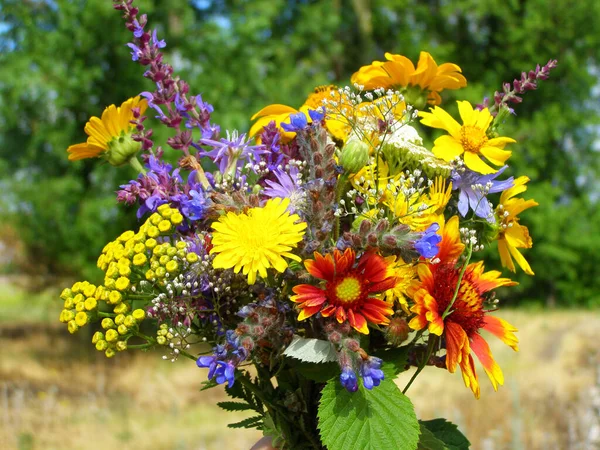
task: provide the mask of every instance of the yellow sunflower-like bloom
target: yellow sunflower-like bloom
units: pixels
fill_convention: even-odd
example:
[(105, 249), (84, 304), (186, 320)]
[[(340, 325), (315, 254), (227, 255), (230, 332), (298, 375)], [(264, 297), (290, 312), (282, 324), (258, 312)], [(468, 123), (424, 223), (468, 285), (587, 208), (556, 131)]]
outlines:
[(287, 211), (289, 199), (270, 199), (263, 207), (250, 208), (246, 214), (235, 214), (231, 212), (220, 218), (218, 222), (213, 223), (212, 244), (211, 254), (217, 254), (212, 263), (215, 269), (228, 269), (233, 268), (235, 273), (241, 272), (248, 277), (248, 284), (254, 284), (258, 273), (262, 278), (267, 278), (267, 269), (274, 268), (281, 273), (289, 266), (284, 257), (300, 262), (302, 258), (290, 252), (301, 241), (307, 226), (305, 222), (296, 223), (300, 217)]
[(417, 272), (416, 267), (413, 265), (405, 263), (403, 259), (394, 255), (392, 255), (385, 258), (385, 260), (388, 265), (388, 276), (392, 276), (395, 277), (395, 283), (394, 287), (384, 292), (384, 299), (392, 308), (397, 301), (405, 313), (409, 315), (409, 310), (407, 300), (407, 291), (416, 276)]
[(126, 101), (119, 107), (111, 105), (106, 108), (100, 118), (94, 116), (86, 123), (84, 131), (89, 136), (86, 142), (69, 146), (67, 150), (69, 154), (68, 159), (72, 161), (101, 156), (105, 156), (109, 163), (116, 166), (124, 164), (130, 160), (133, 155), (139, 151), (141, 144), (132, 139), (131, 135), (135, 126), (130, 123), (134, 118), (132, 109), (138, 107), (141, 114), (147, 109), (147, 101), (137, 96)]
[(398, 89), (416, 87), (427, 93), (427, 103), (437, 105), (442, 102), (439, 93), (445, 89), (458, 89), (467, 86), (466, 78), (461, 73), (461, 69), (457, 64), (445, 63), (439, 66), (428, 52), (421, 52), (417, 67), (405, 56), (385, 53), (386, 62), (375, 61), (370, 65), (361, 67), (351, 78), (352, 82), (363, 86), (367, 90), (379, 88), (389, 89), (387, 88)]
[[(280, 132), (282, 137), (282, 142), (287, 143), (295, 137), (296, 133), (284, 131), (281, 127), (281, 123), (285, 123), (291, 115), (300, 112), (305, 114), (309, 122), (312, 121), (307, 111), (310, 109), (315, 110), (323, 106), (323, 100), (331, 98), (331, 92), (338, 92), (338, 87), (331, 85), (329, 86), (319, 86), (309, 95), (303, 105), (298, 109), (282, 104), (273, 104), (265, 107), (252, 116), (251, 120), (259, 119), (252, 126), (249, 131), (249, 136), (252, 137), (260, 133), (265, 126), (274, 121)], [(337, 139), (344, 140), (348, 131), (346, 121), (333, 115), (328, 114), (325, 122), (328, 130)], [(336, 93), (336, 100), (341, 96)]]
[(538, 205), (538, 203), (532, 199), (528, 200), (521, 198), (515, 198), (515, 196), (528, 190), (526, 184), (529, 180), (525, 175), (516, 179), (513, 186), (502, 193), (499, 204), (496, 211), (500, 225), (500, 231), (498, 237), (498, 248), (502, 265), (514, 273), (516, 269), (512, 259), (514, 258), (523, 271), (529, 275), (534, 275), (534, 273), (526, 260), (517, 249), (520, 248), (532, 248), (532, 241), (527, 227), (519, 224), (518, 214), (527, 209)]
[(420, 112), (419, 114), (422, 118), (421, 122), (430, 127), (446, 130), (449, 134), (439, 137), (434, 143), (433, 153), (438, 157), (448, 162), (464, 154), (464, 162), (467, 167), (477, 173), (486, 174), (496, 173), (498, 169), (492, 168), (482, 157), (494, 165), (502, 166), (513, 152), (503, 149), (507, 144), (516, 142), (513, 138), (504, 137), (488, 138), (487, 131), (493, 119), (487, 107), (481, 111), (475, 110), (468, 101), (458, 101), (459, 112), (463, 122), (462, 126), (444, 110), (436, 105), (431, 112)]

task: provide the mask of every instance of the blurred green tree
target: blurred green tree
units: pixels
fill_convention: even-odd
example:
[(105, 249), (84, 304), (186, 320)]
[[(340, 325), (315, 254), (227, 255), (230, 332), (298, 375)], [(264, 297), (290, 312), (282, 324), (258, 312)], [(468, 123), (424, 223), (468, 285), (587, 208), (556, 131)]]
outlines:
[[(598, 166), (600, 3), (553, 0), (461, 0), (450, 2), (439, 0), (170, 0), (138, 1), (167, 43), (167, 58), (198, 94), (215, 106), (214, 119), (225, 128), (247, 129), (251, 115), (266, 104), (283, 103), (298, 107), (314, 86), (331, 83), (345, 84), (355, 70), (390, 51), (416, 60), (420, 50), (430, 51), (438, 62), (452, 61), (460, 65), (470, 84), (464, 91), (444, 94), (446, 108), (453, 109), (456, 96), (478, 103), (525, 70), (556, 57), (560, 64), (540, 90), (526, 94), (524, 103), (516, 106), (517, 117), (508, 119), (503, 133), (520, 141), (513, 148), (511, 175), (527, 174), (533, 180), (526, 196), (535, 198), (541, 206), (525, 213), (523, 219), (534, 238), (534, 248), (525, 253), (537, 277), (516, 276), (521, 285), (513, 300), (530, 299), (565, 305), (600, 305), (600, 242), (593, 233), (600, 228)], [(5, 0), (0, 7), (0, 173), (4, 195), (0, 202), (6, 218), (18, 228), (31, 258), (48, 271), (93, 274), (93, 261), (105, 242), (133, 223), (134, 214), (114, 204), (114, 189), (134, 174), (126, 168), (116, 170), (93, 161), (67, 163), (65, 148), (84, 139), (83, 127), (90, 115), (99, 115), (106, 104), (117, 103), (149, 87), (138, 65), (131, 64), (125, 43), (131, 38), (108, 0)]]

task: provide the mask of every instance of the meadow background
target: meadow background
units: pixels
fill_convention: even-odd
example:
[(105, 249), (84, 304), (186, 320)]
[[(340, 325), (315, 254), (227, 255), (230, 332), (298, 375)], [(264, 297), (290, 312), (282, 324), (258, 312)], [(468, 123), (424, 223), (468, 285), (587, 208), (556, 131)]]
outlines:
[[(332, 83), (344, 85), (355, 70), (390, 51), (417, 60), (420, 49), (430, 52), (438, 62), (459, 63), (469, 83), (465, 90), (444, 92), (444, 106), (453, 111), (456, 97), (476, 103), (525, 71), (556, 57), (560, 63), (539, 90), (527, 93), (503, 132), (516, 139), (510, 173), (532, 178), (527, 196), (541, 203), (522, 217), (534, 239), (534, 247), (525, 254), (537, 276), (515, 275), (520, 284), (502, 301), (503, 315), (520, 329), (521, 351), (517, 355), (501, 346), (493, 347), (508, 380), (497, 394), (487, 384), (479, 401), (473, 400), (458, 376), (431, 368), (410, 390), (422, 418), (444, 416), (461, 425), (476, 450), (599, 449), (600, 441), (600, 129), (600, 2), (567, 0), (139, 0), (139, 5), (167, 43), (166, 57), (193, 90), (215, 106), (214, 120), (224, 128), (248, 129), (250, 116), (268, 103), (282, 103), (297, 107), (315, 86)], [(110, 361), (96, 353), (85, 334), (71, 337), (58, 322), (60, 285), (84, 277), (95, 283), (101, 276), (94, 263), (104, 244), (136, 223), (134, 210), (115, 205), (115, 189), (135, 175), (129, 167), (117, 169), (95, 161), (68, 163), (65, 148), (86, 138), (82, 129), (89, 117), (150, 87), (141, 67), (131, 62), (126, 42), (131, 38), (109, 0), (0, 0), (0, 371), (0, 449), (188, 449), (249, 448), (257, 433), (226, 429), (226, 422), (236, 420), (213, 406), (221, 391), (198, 392), (206, 374), (189, 362), (164, 363), (159, 352), (120, 355)], [(498, 265), (495, 248), (486, 257), (491, 268)], [(166, 139), (169, 132), (158, 128), (158, 135)]]

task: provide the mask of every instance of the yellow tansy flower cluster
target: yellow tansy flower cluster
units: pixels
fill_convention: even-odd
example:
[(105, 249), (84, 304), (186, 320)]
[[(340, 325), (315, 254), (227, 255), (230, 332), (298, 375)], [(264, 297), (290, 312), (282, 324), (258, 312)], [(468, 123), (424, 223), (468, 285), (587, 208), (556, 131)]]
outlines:
[(92, 338), (92, 342), (98, 351), (103, 351), (108, 358), (113, 357), (116, 353), (127, 349), (127, 339), (138, 329), (139, 323), (143, 321), (146, 316), (145, 310), (137, 309), (130, 314), (126, 314), (130, 308), (125, 303), (121, 303), (117, 308), (120, 312), (113, 318), (106, 317), (102, 320), (101, 325), (105, 332), (97, 331)]
[[(149, 281), (164, 284), (164, 279), (180, 274), (181, 262), (192, 263), (198, 261), (198, 254), (185, 252), (187, 244), (181, 240), (174, 245), (169, 242), (159, 243), (157, 237), (171, 235), (177, 226), (183, 222), (183, 217), (179, 211), (167, 205), (162, 205), (146, 220), (137, 233), (131, 230), (124, 232), (116, 239), (105, 246), (97, 262), (97, 266), (105, 273), (104, 285), (98, 286), (85, 281), (75, 283), (72, 287), (63, 290), (61, 297), (64, 301), (64, 308), (60, 315), (59, 321), (67, 324), (70, 333), (74, 333), (91, 321), (103, 315), (102, 326), (105, 332), (96, 332), (91, 340), (99, 351), (104, 351), (107, 357), (112, 357), (118, 351), (127, 349), (127, 340), (145, 316), (144, 310), (136, 309), (130, 315), (131, 303), (127, 297), (135, 291), (137, 282), (145, 279)], [(113, 313), (98, 312), (98, 306), (101, 301), (113, 307)]]
[(96, 286), (86, 281), (74, 283), (71, 288), (65, 288), (59, 297), (64, 301), (64, 308), (61, 312), (59, 318), (60, 322), (67, 324), (69, 333), (73, 334), (88, 323), (97, 315), (97, 311), (98, 303), (107, 299), (111, 291), (102, 286)]

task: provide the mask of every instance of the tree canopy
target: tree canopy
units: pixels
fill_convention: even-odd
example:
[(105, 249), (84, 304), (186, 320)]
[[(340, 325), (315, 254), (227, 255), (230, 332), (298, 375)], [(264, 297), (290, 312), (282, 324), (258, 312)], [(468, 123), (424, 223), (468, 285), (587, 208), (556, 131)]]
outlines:
[[(415, 61), (421, 49), (430, 52), (438, 63), (453, 62), (460, 65), (469, 83), (465, 90), (443, 93), (445, 107), (456, 111), (454, 99), (459, 96), (477, 104), (523, 72), (554, 58), (560, 63), (537, 91), (527, 93), (506, 123), (502, 134), (516, 138), (509, 174), (530, 176), (529, 198), (535, 198), (541, 205), (523, 215), (522, 222), (529, 226), (535, 246), (525, 254), (537, 275), (533, 278), (518, 274), (519, 295), (510, 301), (529, 299), (567, 305), (600, 305), (600, 241), (594, 233), (600, 229), (599, 188), (599, 145), (600, 3), (553, 0), (461, 0), (450, 2), (438, 0), (193, 0), (139, 0), (139, 4), (167, 43), (166, 56), (192, 89), (215, 107), (214, 120), (224, 128), (248, 129), (252, 114), (271, 102), (299, 106), (313, 87), (324, 84), (348, 85), (350, 75), (362, 65), (382, 59), (385, 51), (404, 55)], [(67, 162), (65, 149), (72, 144), (85, 141), (84, 124), (92, 115), (100, 115), (106, 105), (120, 102), (150, 87), (139, 66), (132, 63), (126, 43), (131, 38), (110, 0), (4, 0), (0, 6), (0, 177), (3, 191), (0, 207), (6, 222), (16, 229), (37, 272), (78, 273), (97, 278), (93, 263), (103, 245), (136, 220), (134, 212), (116, 205), (114, 191), (134, 175), (130, 168), (115, 169), (98, 161)], [(157, 127), (164, 139), (170, 133)]]

